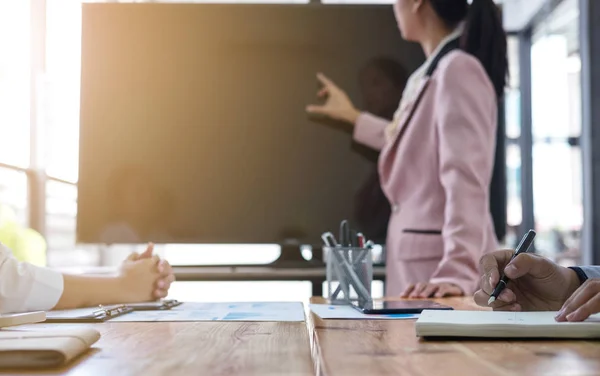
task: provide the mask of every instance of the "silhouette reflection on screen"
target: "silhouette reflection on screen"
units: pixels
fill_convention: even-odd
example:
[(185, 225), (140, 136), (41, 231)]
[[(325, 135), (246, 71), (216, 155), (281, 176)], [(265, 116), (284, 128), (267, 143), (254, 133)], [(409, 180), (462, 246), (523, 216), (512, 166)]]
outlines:
[[(409, 75), (404, 66), (392, 58), (384, 57), (375, 57), (367, 62), (359, 74), (359, 83), (364, 103), (365, 111), (377, 116), (391, 121), (398, 106)], [(355, 198), (355, 214), (360, 229), (372, 240), (379, 244), (384, 244), (387, 236), (387, 229), (391, 211), (390, 205), (381, 188), (377, 167), (374, 167), (372, 172), (362, 185)], [(376, 164), (380, 153), (371, 149), (361, 148), (361, 154)]]

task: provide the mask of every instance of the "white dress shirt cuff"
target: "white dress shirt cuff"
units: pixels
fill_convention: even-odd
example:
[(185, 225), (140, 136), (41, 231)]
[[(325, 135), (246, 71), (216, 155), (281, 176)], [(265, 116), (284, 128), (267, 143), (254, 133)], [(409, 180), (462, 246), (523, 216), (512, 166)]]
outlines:
[(584, 272), (589, 279), (593, 279), (600, 278), (600, 266), (580, 266), (579, 268)]

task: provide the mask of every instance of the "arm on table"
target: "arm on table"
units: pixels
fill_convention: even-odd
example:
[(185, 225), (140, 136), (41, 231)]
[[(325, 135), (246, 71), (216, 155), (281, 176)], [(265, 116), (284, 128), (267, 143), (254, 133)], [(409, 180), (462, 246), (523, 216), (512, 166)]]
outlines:
[(63, 274), (48, 268), (40, 267), (17, 261), (6, 247), (0, 245), (0, 313), (21, 312), (41, 310), (64, 309), (93, 306), (101, 304), (113, 304), (148, 301), (165, 297), (174, 278), (170, 265), (156, 256), (141, 259), (136, 255), (137, 259), (129, 258), (122, 265), (118, 276), (92, 276)]

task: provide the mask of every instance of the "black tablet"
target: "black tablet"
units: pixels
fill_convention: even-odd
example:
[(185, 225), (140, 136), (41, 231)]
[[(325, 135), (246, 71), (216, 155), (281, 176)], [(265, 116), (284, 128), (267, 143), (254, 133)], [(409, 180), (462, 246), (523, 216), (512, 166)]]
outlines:
[(451, 310), (454, 308), (428, 300), (404, 300), (402, 301), (375, 301), (363, 304), (353, 303), (353, 306), (361, 312), (365, 314), (411, 314), (420, 313), (424, 310)]

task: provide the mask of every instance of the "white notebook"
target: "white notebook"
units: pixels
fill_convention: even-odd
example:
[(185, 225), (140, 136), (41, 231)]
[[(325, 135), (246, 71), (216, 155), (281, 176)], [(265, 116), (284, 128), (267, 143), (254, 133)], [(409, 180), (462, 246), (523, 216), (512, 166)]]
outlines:
[(46, 313), (42, 311), (37, 311), (35, 312), (22, 313), (10, 314), (0, 314), (0, 328), (22, 325), (27, 324), (31, 324), (46, 321)]
[(22, 330), (16, 329), (0, 330), (0, 369), (39, 368), (57, 367), (66, 364), (89, 349), (100, 337), (100, 333), (93, 329), (87, 328), (85, 329), (55, 330)]
[(420, 337), (472, 337), (495, 338), (600, 338), (600, 314), (594, 315), (584, 322), (576, 323), (560, 323), (555, 321), (556, 312), (503, 312), (481, 311), (447, 311), (425, 310), (416, 322), (416, 334)]

